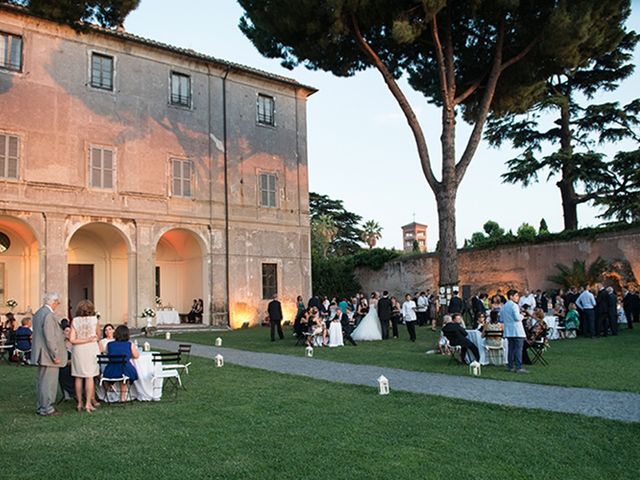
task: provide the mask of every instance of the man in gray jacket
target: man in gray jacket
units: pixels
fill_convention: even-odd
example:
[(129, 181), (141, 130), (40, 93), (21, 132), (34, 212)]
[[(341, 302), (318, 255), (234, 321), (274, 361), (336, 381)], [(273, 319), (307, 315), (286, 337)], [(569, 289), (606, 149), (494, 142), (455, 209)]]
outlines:
[(33, 316), (32, 350), (31, 361), (38, 366), (37, 387), (37, 414), (41, 416), (57, 416), (61, 414), (53, 407), (57, 393), (59, 369), (66, 364), (67, 356), (64, 339), (64, 335), (53, 313), (60, 304), (59, 295), (55, 293), (46, 293), (44, 300), (44, 304)]

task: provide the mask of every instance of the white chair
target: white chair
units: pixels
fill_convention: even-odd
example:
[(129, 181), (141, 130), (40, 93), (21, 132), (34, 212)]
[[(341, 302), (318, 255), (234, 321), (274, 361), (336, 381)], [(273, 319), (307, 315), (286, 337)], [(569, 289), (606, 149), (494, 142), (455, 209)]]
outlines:
[(155, 368), (153, 380), (153, 384), (154, 394), (157, 389), (162, 391), (166, 380), (166, 386), (173, 391), (176, 397), (179, 388), (184, 388), (178, 369), (179, 368), (185, 368), (185, 366), (180, 363), (180, 353), (154, 353), (152, 359)]

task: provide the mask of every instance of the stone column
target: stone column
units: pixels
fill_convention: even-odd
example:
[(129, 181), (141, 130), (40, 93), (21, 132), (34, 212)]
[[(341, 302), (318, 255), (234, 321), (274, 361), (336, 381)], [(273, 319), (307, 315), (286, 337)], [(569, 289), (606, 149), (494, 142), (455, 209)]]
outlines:
[(135, 326), (139, 328), (146, 325), (146, 321), (139, 317), (144, 308), (155, 308), (155, 254), (155, 246), (153, 242), (153, 224), (150, 222), (137, 222), (136, 229), (136, 250), (135, 254), (136, 292), (135, 310), (132, 319), (135, 319)]
[(45, 254), (44, 259), (45, 261), (43, 270), (44, 274), (44, 293), (51, 292), (57, 292), (60, 296), (61, 304), (56, 313), (59, 317), (67, 317), (68, 313), (68, 265), (67, 260), (68, 230), (67, 219), (65, 215), (53, 213), (47, 213), (45, 217), (45, 233), (44, 244)]

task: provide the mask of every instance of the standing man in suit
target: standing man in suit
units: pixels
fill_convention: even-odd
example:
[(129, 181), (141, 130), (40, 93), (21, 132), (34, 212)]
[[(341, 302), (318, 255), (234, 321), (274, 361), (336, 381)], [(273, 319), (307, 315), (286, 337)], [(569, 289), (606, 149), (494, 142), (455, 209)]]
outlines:
[(283, 318), (282, 310), (281, 305), (277, 298), (277, 294), (274, 294), (272, 301), (268, 305), (268, 313), (270, 325), (270, 331), (271, 341), (274, 342), (276, 329), (278, 333), (280, 340), (284, 339), (284, 335), (282, 329), (281, 322)]
[(606, 337), (608, 333), (609, 299), (609, 296), (606, 290), (602, 284), (597, 284), (596, 288), (598, 292), (596, 298), (596, 335), (600, 334), (601, 336)]
[(67, 364), (67, 352), (65, 346), (64, 335), (56, 320), (54, 312), (60, 304), (59, 294), (55, 293), (47, 293), (44, 299), (44, 305), (33, 315), (32, 362), (38, 366), (37, 381), (37, 414), (41, 416), (57, 416), (61, 414), (53, 407), (56, 398), (58, 385), (59, 369)]
[[(614, 291), (613, 287), (610, 286), (606, 288), (608, 299), (608, 317), (607, 315), (608, 322), (607, 322), (612, 335), (614, 336), (618, 335), (618, 329), (617, 306), (617, 296)], [(606, 332), (607, 326), (605, 323), (604, 329)]]
[(389, 296), (388, 291), (385, 290), (382, 297), (378, 300), (377, 309), (379, 318), (381, 325), (382, 336), (383, 340), (389, 339), (389, 323), (391, 319), (392, 313), (391, 302)]
[(640, 322), (640, 293), (637, 288), (635, 288), (633, 294), (632, 300), (630, 306), (631, 314), (634, 323)]
[(626, 320), (627, 320), (627, 325), (628, 329), (633, 329), (632, 303), (633, 305), (633, 292), (627, 287), (624, 292), (623, 301), (623, 308)]

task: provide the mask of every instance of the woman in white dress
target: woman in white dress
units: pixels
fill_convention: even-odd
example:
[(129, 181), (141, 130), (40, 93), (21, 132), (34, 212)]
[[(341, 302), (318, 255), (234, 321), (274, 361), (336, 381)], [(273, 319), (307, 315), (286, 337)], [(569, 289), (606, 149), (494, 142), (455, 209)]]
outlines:
[(377, 312), (377, 299), (378, 295), (374, 291), (369, 302), (369, 310), (365, 317), (360, 322), (350, 336), (356, 341), (367, 341), (382, 340), (382, 331), (380, 321)]
[(73, 346), (72, 356), (71, 373), (75, 380), (75, 386), (77, 402), (77, 410), (81, 411), (83, 407), (82, 399), (83, 383), (84, 382), (85, 397), (84, 408), (88, 413), (96, 409), (94, 379), (99, 373), (97, 359), (100, 349), (98, 341), (100, 329), (94, 306), (89, 300), (84, 300), (78, 303), (75, 316), (72, 323), (70, 335), (70, 341)]

